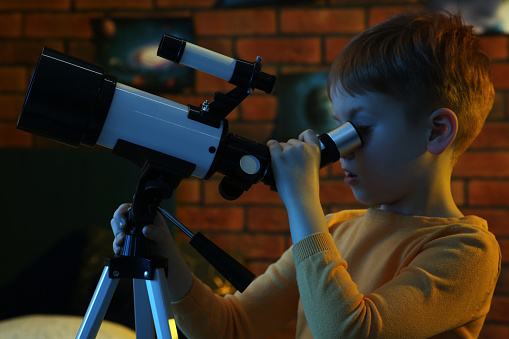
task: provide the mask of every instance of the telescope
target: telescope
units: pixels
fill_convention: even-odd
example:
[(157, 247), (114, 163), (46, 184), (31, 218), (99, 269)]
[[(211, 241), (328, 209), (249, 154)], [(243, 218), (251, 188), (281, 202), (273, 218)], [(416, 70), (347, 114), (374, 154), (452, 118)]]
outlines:
[[(231, 58), (201, 47), (174, 36), (165, 34), (161, 40), (157, 54), (165, 59), (188, 66), (226, 80), (237, 87), (225, 94), (216, 92), (212, 102), (206, 101), (199, 106), (185, 105), (145, 92), (117, 82), (116, 77), (105, 72), (104, 68), (48, 48), (43, 49), (32, 77), (17, 125), (19, 129), (76, 147), (80, 145), (93, 146), (98, 145), (106, 147), (140, 165), (145, 158), (157, 155), (160, 161), (172, 168), (192, 168), (190, 175), (207, 180), (216, 172), (224, 175), (218, 189), (226, 200), (235, 200), (255, 183), (262, 182), (276, 190), (275, 184), (270, 165), (270, 154), (266, 145), (229, 133), (227, 115), (256, 89), (271, 93), (277, 78), (261, 71), (261, 58), (257, 57), (254, 63)], [(337, 160), (363, 144), (354, 124), (348, 122), (331, 131), (319, 136), (322, 146), (322, 167)]]
[[(227, 115), (256, 89), (270, 94), (277, 78), (261, 71), (261, 57), (252, 62), (231, 58), (203, 48), (176, 37), (164, 34), (157, 54), (164, 58), (205, 72), (226, 80), (237, 87), (225, 94), (216, 91), (213, 102), (206, 101), (199, 106), (185, 105), (118, 83), (115, 76), (107, 73), (102, 67), (45, 47), (42, 51), (31, 80), (17, 125), (19, 129), (76, 147), (83, 145), (91, 147), (101, 145), (142, 167), (142, 174), (128, 214), (124, 244), (121, 255), (105, 259), (105, 268), (76, 338), (90, 338), (96, 336), (119, 278), (133, 278), (137, 337), (153, 338), (153, 327), (148, 325), (151, 307), (157, 337), (172, 338), (168, 321), (172, 317), (165, 277), (168, 273), (168, 261), (153, 254), (151, 242), (143, 236), (142, 230), (145, 225), (152, 224), (158, 211), (191, 238), (190, 244), (242, 293), (254, 278), (253, 274), (200, 233), (194, 234), (167, 212), (159, 206), (162, 199), (169, 198), (182, 179), (192, 176), (206, 180), (216, 173), (224, 175), (219, 187), (220, 194), (227, 200), (237, 199), (254, 184), (261, 182), (277, 190), (270, 163), (270, 154), (267, 146), (228, 132)], [(353, 123), (348, 122), (318, 137), (321, 143), (321, 167), (334, 162), (362, 145), (361, 137)]]

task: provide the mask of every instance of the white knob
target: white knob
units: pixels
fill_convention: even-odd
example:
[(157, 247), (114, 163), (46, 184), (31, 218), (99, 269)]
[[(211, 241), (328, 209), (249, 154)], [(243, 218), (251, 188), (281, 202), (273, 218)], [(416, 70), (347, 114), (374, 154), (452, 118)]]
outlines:
[(250, 155), (244, 155), (240, 160), (240, 166), (243, 171), (248, 174), (253, 174), (257, 173), (260, 169), (260, 163), (258, 159), (254, 156)]

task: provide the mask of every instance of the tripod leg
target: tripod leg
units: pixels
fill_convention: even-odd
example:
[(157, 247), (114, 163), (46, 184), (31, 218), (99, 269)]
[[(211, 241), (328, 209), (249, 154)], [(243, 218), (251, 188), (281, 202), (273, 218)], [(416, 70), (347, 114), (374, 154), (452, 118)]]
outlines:
[(135, 322), (136, 338), (142, 338), (153, 339), (155, 334), (154, 329), (154, 324), (150, 308), (150, 304), (146, 285), (145, 280), (141, 279), (133, 279), (134, 302), (135, 314)]
[(113, 279), (109, 278), (109, 266), (105, 266), (95, 291), (76, 337), (78, 339), (87, 339), (96, 337), (106, 312), (119, 281), (118, 279)]
[[(152, 280), (146, 280), (146, 285), (149, 297), (157, 335), (159, 339), (170, 339), (173, 335), (173, 339), (178, 339), (178, 335), (177, 335), (173, 320), (173, 315), (171, 308), (168, 289), (165, 274), (163, 268), (154, 269), (154, 275)], [(170, 329), (170, 319), (172, 322), (172, 329)]]

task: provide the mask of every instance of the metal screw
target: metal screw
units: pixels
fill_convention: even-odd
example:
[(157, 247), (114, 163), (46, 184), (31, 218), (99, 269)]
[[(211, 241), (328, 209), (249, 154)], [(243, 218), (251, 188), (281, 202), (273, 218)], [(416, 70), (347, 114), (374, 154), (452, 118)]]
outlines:
[(144, 272), (144, 276), (146, 279), (150, 278), (150, 273), (147, 271)]
[(210, 111), (209, 110), (209, 100), (205, 100), (203, 104), (202, 105), (202, 110), (206, 112)]
[(257, 56), (256, 59), (256, 63), (260, 63), (262, 59), (261, 56)]
[(120, 273), (118, 272), (120, 271), (115, 270), (114, 272), (113, 270), (113, 275), (114, 277), (118, 277)]

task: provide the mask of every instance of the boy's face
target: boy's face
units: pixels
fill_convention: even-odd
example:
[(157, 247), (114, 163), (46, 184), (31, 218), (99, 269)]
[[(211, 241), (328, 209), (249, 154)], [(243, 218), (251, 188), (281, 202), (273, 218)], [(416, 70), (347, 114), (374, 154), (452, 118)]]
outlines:
[(412, 125), (407, 122), (404, 105), (392, 96), (374, 92), (353, 96), (335, 92), (332, 96), (332, 102), (335, 119), (342, 123), (352, 121), (359, 129), (363, 137), (363, 146), (340, 160), (345, 174), (345, 181), (352, 189), (356, 199), (363, 203), (375, 205), (382, 205), (382, 208), (402, 213), (409, 207), (418, 202), (423, 193), (425, 178), (427, 174), (425, 156), (427, 135), (426, 118)]

